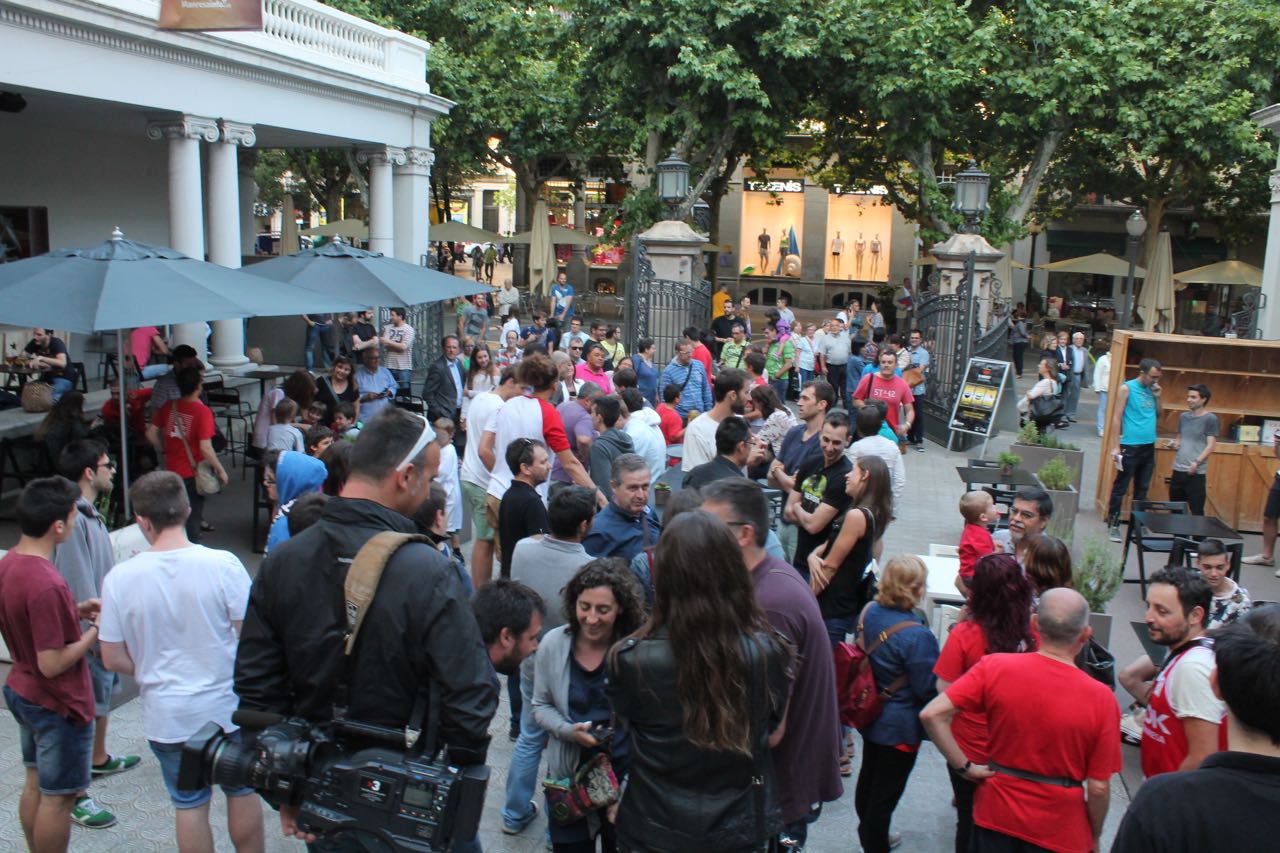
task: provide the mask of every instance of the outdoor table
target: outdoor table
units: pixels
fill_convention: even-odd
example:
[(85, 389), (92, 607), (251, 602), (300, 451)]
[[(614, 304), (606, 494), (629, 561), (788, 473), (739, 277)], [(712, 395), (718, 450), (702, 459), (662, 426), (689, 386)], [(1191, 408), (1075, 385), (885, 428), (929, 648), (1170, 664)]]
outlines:
[[(1239, 533), (1215, 517), (1161, 512), (1131, 511), (1122, 552), (1121, 565), (1126, 565), (1130, 546), (1140, 541), (1142, 528), (1155, 535), (1193, 539), (1214, 538), (1226, 540), (1243, 540)], [(1137, 552), (1140, 590), (1145, 600), (1146, 584), (1144, 549), (1139, 545)], [(1229, 575), (1238, 580), (1243, 546), (1229, 549), (1232, 554), (1232, 565)], [(1134, 583), (1131, 579), (1125, 583)]]
[(262, 369), (251, 371), (247, 371), (244, 375), (250, 378), (258, 379), (260, 386), (260, 395), (259, 400), (265, 397), (267, 381), (287, 377), (296, 371), (289, 369), (272, 368), (274, 369)]
[(1013, 488), (1025, 486), (1040, 486), (1039, 480), (1032, 473), (1020, 468), (1016, 468), (1008, 475), (1003, 474), (1000, 468), (994, 468), (966, 466), (957, 466), (956, 470), (961, 479), (969, 489), (978, 484)]
[[(964, 606), (965, 600), (956, 587), (955, 583), (959, 572), (960, 562), (958, 557), (937, 555), (916, 555), (925, 565), (927, 572), (925, 600), (924, 605), (929, 625), (937, 634), (937, 621), (938, 611), (941, 605)], [(944, 642), (946, 637), (939, 637), (939, 643)]]
[(29, 377), (40, 374), (42, 370), (25, 365), (20, 365), (0, 364), (0, 373), (8, 374), (17, 377), (17, 386), (20, 390), (28, 380)]

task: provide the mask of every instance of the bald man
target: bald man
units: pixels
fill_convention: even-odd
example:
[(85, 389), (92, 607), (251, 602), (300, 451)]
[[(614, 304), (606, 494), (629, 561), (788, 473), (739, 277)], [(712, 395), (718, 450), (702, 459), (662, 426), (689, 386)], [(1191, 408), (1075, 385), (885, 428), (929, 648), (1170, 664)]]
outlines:
[[(1033, 620), (1042, 640), (1038, 652), (986, 656), (922, 710), (921, 720), (954, 773), (976, 786), (973, 802), (972, 851), (1023, 849), (1027, 843), (1056, 850), (1085, 852), (1097, 850), (1109, 803), (1110, 777), (1121, 770), (1119, 711), (1111, 691), (1076, 667), (1075, 656), (1091, 637), (1087, 602), (1074, 590), (1059, 588), (1045, 591)], [(952, 722), (958, 711), (987, 714), (990, 749), (987, 756), (968, 756), (960, 749), (952, 733)], [(1028, 793), (1027, 780), (1039, 783)], [(1087, 802), (1081, 795), (1080, 787), (1087, 789)]]

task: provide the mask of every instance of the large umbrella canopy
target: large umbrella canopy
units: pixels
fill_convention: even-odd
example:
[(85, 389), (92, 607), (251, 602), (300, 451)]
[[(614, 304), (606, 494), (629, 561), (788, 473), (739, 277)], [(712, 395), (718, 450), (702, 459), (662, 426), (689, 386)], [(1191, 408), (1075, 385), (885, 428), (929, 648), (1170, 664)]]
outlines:
[(1186, 284), (1216, 284), (1220, 285), (1262, 287), (1262, 269), (1247, 263), (1236, 260), (1228, 260), (1173, 274), (1176, 281)]
[(250, 265), (243, 270), (251, 275), (286, 283), (312, 291), (342, 296), (365, 307), (377, 305), (413, 305), (492, 291), (489, 285), (450, 275), (341, 243), (329, 243), (322, 246)]
[(1168, 232), (1162, 230), (1157, 235), (1154, 255), (1137, 301), (1137, 312), (1142, 317), (1142, 330), (1169, 333), (1175, 329), (1175, 302), (1171, 242)]
[(451, 221), (432, 225), (429, 229), (429, 240), (434, 241), (450, 242), (495, 243), (500, 243), (508, 240), (500, 235), (462, 222)]
[[(1067, 272), (1113, 276), (1127, 276), (1129, 272), (1128, 260), (1104, 253), (1096, 253), (1090, 255), (1039, 265), (1038, 269), (1054, 272)], [(1147, 271), (1140, 267), (1135, 267), (1135, 277), (1145, 278)]]
[[(557, 225), (548, 225), (548, 233), (551, 244), (589, 247), (599, 244), (598, 238), (573, 229)], [(535, 210), (535, 223), (533, 229), (510, 237), (500, 238), (502, 242), (514, 244), (532, 245), (539, 221)], [(545, 213), (545, 202), (542, 207)]]
[[(360, 219), (343, 219), (311, 228), (303, 229), (300, 234), (310, 236), (342, 237), (351, 240), (357, 239), (362, 240), (368, 240), (368, 226)], [(294, 246), (292, 251), (297, 251), (298, 247)], [(282, 252), (283, 255), (289, 252)]]
[(279, 249), (280, 255), (285, 255), (299, 251), (300, 246), (299, 231), (296, 220), (296, 211), (292, 194), (285, 194), (283, 203)]
[(529, 267), (530, 275), (530, 293), (549, 293), (558, 273), (558, 265), (551, 233), (551, 227), (548, 222), (548, 213), (545, 201), (539, 199), (535, 205), (533, 223), (531, 234)]
[(267, 287), (242, 272), (190, 258), (170, 248), (152, 246), (124, 239), (118, 229), (109, 241), (89, 248), (56, 250), (40, 256), (0, 265), (0, 303), (5, 304), (4, 315), (8, 323), (57, 328), (85, 334), (148, 325), (161, 325), (208, 320), (318, 312), (360, 310), (362, 303), (348, 294), (310, 290), (287, 285)]

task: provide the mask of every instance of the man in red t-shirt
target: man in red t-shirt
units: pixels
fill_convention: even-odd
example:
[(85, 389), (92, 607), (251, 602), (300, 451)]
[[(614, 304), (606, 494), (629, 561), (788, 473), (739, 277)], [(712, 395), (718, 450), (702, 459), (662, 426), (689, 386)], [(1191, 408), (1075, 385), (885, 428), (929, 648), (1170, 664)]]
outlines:
[(230, 480), (212, 445), (215, 429), (213, 413), (200, 399), (202, 384), (201, 367), (182, 367), (175, 376), (181, 396), (177, 401), (169, 401), (160, 407), (147, 431), (148, 440), (163, 456), (166, 469), (176, 473), (182, 478), (187, 491), (191, 512), (186, 523), (188, 537), (194, 544), (201, 540), (204, 496), (199, 494), (195, 486), (196, 466), (202, 461), (208, 461), (222, 485), (226, 486)]
[(699, 330), (694, 325), (683, 329), (683, 335), (692, 347), (692, 358), (703, 365), (709, 383), (715, 375), (712, 369), (712, 355), (710, 351), (701, 341)]
[(888, 407), (886, 420), (901, 440), (905, 440), (914, 420), (913, 393), (906, 381), (896, 375), (897, 357), (886, 349), (879, 354), (879, 371), (869, 374), (862, 379), (854, 393), (853, 405), (857, 408), (862, 408), (868, 399), (878, 399), (884, 401)]
[[(67, 584), (51, 561), (55, 547), (71, 537), (80, 490), (64, 477), (53, 477), (31, 481), (19, 498), (17, 512), (22, 535), (17, 545), (0, 560), (0, 631), (14, 661), (4, 687), (5, 699), (19, 726), (23, 762), (27, 769), (18, 812), (29, 848), (42, 851), (65, 851), (69, 840), (71, 811), (79, 794), (90, 785), (95, 706), (85, 654), (97, 639), (98, 598), (76, 604)], [(93, 623), (82, 634), (80, 619)]]
[[(1112, 693), (1074, 665), (1075, 656), (1091, 636), (1087, 603), (1074, 589), (1054, 588), (1042, 595), (1034, 624), (1042, 638), (1039, 652), (1026, 654), (995, 654), (986, 656), (925, 708), (920, 718), (951, 769), (968, 780), (981, 782), (975, 795), (972, 850), (1017, 849), (1019, 841), (1061, 853), (1087, 853), (1097, 850), (1109, 803), (1111, 776), (1122, 769), (1119, 733), (1119, 711)], [(952, 731), (953, 717), (959, 712), (987, 714), (990, 757), (985, 765), (967, 760)]]

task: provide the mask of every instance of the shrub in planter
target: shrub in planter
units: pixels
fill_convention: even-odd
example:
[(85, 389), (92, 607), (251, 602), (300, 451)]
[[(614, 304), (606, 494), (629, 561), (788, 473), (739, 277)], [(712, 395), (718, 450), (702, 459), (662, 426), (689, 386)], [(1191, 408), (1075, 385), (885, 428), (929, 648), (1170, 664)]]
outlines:
[(1044, 464), (1036, 474), (1047, 491), (1065, 491), (1071, 488), (1071, 482), (1072, 472), (1062, 458), (1053, 458)]
[(1008, 451), (1003, 451), (997, 457), (997, 461), (1001, 467), (1001, 471), (1006, 475), (1010, 474), (1022, 461), (1022, 457)]
[(1052, 499), (1054, 507), (1046, 532), (1068, 543), (1073, 542), (1074, 530), (1074, 523), (1078, 510), (1079, 491), (1072, 485), (1072, 472), (1063, 459), (1053, 458), (1040, 467), (1037, 477)]
[(1065, 441), (1052, 434), (1041, 434), (1032, 422), (1028, 422), (1019, 430), (1013, 446), (1023, 457), (1027, 468), (1037, 470), (1051, 459), (1062, 459), (1071, 471), (1071, 483), (1078, 493), (1081, 488), (1083, 472), (1083, 452), (1075, 445)]
[(1094, 536), (1086, 539), (1082, 552), (1073, 569), (1073, 585), (1088, 603), (1091, 614), (1090, 622), (1099, 641), (1105, 646), (1109, 644), (1112, 616), (1106, 613), (1106, 609), (1118, 592), (1123, 583), (1123, 567), (1111, 544), (1102, 538)]

